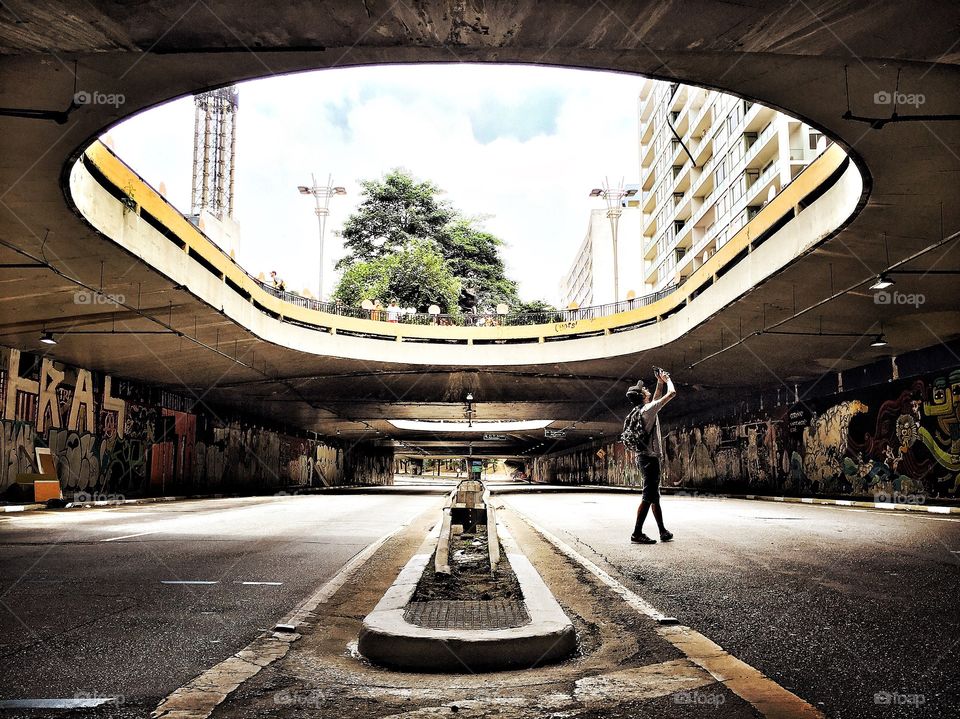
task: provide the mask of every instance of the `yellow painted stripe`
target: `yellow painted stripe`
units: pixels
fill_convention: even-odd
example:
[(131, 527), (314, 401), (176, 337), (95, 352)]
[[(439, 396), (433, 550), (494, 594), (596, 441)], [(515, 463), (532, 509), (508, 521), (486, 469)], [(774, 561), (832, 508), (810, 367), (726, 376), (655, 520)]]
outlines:
[(666, 297), (643, 307), (602, 317), (547, 324), (488, 327), (469, 327), (397, 324), (342, 316), (301, 307), (280, 299), (261, 288), (236, 262), (222, 251), (160, 194), (102, 143), (96, 140), (86, 150), (86, 158), (112, 183), (132, 198), (136, 205), (152, 215), (191, 250), (269, 311), (286, 318), (332, 330), (380, 335), (393, 340), (405, 338), (481, 341), (520, 340), (541, 341), (545, 338), (601, 333), (661, 318), (684, 305), (755, 239), (769, 229), (840, 167), (846, 156), (838, 145), (832, 145), (808, 166), (749, 222), (688, 278), (680, 288)]

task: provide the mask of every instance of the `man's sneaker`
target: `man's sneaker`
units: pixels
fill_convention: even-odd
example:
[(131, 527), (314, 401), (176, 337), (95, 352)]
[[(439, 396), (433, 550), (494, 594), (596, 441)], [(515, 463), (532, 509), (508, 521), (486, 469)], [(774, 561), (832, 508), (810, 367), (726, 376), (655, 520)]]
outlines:
[(670, 532), (665, 530), (660, 533), (660, 538), (662, 542), (667, 542), (672, 540), (674, 535)]
[(643, 533), (638, 534), (631, 535), (631, 542), (641, 544), (655, 544), (657, 541), (649, 537)]

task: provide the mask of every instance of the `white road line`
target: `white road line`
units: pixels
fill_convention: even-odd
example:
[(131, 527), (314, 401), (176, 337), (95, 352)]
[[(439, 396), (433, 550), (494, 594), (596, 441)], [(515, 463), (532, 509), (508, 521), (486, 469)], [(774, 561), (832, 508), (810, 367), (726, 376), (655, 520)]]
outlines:
[(66, 709), (99, 707), (104, 704), (118, 702), (119, 697), (106, 696), (108, 697), (84, 698), (64, 698), (28, 699), (0, 700), (0, 709)]
[(155, 534), (160, 532), (160, 530), (156, 530), (152, 531), (144, 532), (139, 533), (131, 534), (100, 540), (102, 542), (111, 542), (126, 539), (143, 536)]
[(235, 584), (238, 584), (250, 586), (280, 586), (284, 583), (280, 582), (268, 581), (243, 581), (241, 582), (235, 582)]
[(161, 580), (161, 584), (176, 585), (212, 585), (220, 583), (216, 580), (212, 581), (202, 580)]
[[(285, 655), (290, 643), (301, 636), (295, 631), (298, 625), (310, 617), (317, 607), (335, 594), (380, 548), (384, 543), (410, 524), (423, 510), (415, 513), (395, 529), (381, 537), (359, 552), (316, 592), (302, 602), (289, 614), (278, 622), (274, 629), (263, 633), (244, 649), (216, 665), (166, 697), (150, 716), (158, 719), (175, 713), (178, 707), (190, 705), (190, 719), (205, 719), (237, 688), (265, 667)], [(290, 631), (275, 631), (278, 625), (287, 625)], [(251, 655), (256, 657), (257, 661), (251, 661)]]
[(512, 505), (515, 514), (530, 526), (559, 551), (582, 566), (636, 610), (659, 622), (657, 633), (681, 651), (691, 661), (703, 668), (728, 689), (748, 702), (762, 715), (770, 718), (825, 719), (824, 714), (804, 700), (767, 677), (755, 668), (738, 659), (700, 633), (686, 626), (675, 623), (665, 623), (663, 614), (616, 579), (554, 535), (538, 525)]

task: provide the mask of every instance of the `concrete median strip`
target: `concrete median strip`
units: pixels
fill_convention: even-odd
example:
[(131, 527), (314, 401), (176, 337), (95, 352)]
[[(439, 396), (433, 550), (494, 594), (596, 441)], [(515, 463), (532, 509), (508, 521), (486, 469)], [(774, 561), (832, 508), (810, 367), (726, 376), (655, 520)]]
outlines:
[(364, 619), (357, 647), (363, 655), (377, 663), (409, 671), (471, 671), (531, 667), (565, 658), (576, 648), (576, 635), (572, 624), (536, 570), (504, 527), (500, 525), (497, 529), (502, 545), (521, 587), (530, 622), (522, 626), (498, 629), (434, 629), (411, 624), (404, 619), (405, 609), (413, 596), (422, 573), (429, 563), (440, 536), (438, 531), (431, 532), (371, 613)]
[(551, 533), (517, 511), (517, 515), (562, 553), (582, 566), (638, 611), (661, 623), (656, 632), (679, 650), (692, 662), (705, 670), (720, 683), (749, 703), (764, 717), (777, 718), (824, 719), (824, 714), (804, 700), (782, 687), (753, 667), (738, 659), (697, 631), (677, 623), (661, 621), (665, 615), (626, 587), (612, 576)]

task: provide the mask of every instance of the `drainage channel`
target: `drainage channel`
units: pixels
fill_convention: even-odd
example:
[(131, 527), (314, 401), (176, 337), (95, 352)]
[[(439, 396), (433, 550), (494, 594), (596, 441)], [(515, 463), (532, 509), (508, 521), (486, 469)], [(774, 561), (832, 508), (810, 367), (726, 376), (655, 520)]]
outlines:
[(449, 494), (441, 520), (363, 623), (358, 643), (359, 651), (370, 660), (392, 668), (413, 671), (489, 671), (554, 662), (569, 656), (577, 648), (574, 628), (536, 570), (504, 527), (497, 523), (495, 511), (489, 501), (489, 491), (480, 480), (464, 480)]

